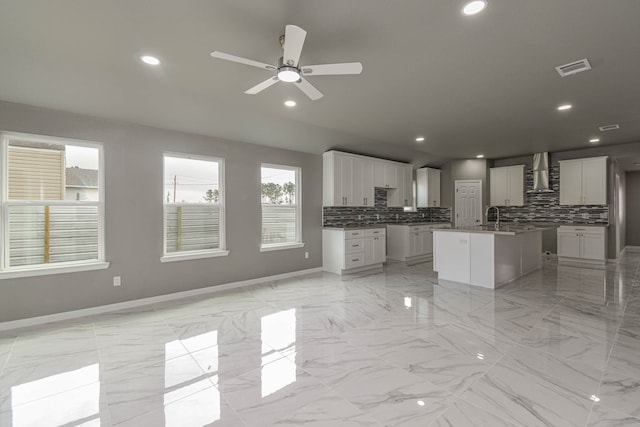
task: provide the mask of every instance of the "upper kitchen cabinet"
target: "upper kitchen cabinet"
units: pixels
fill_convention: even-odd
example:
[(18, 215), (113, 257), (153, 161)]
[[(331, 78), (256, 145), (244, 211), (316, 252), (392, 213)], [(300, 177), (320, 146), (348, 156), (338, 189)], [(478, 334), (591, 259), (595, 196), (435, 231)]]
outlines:
[(369, 158), (333, 151), (323, 153), (323, 206), (374, 206), (374, 188), (373, 184), (374, 170), (374, 160)]
[(413, 169), (412, 165), (397, 163), (399, 164), (393, 164), (396, 169), (397, 184), (396, 184), (395, 188), (390, 187), (387, 192), (387, 207), (398, 207), (413, 206)]
[(387, 206), (394, 207), (411, 206), (413, 202), (413, 165), (335, 151), (328, 151), (323, 154), (323, 206), (355, 206), (370, 207), (375, 206), (375, 188), (387, 188)]
[(436, 207), (440, 207), (440, 195), (441, 191), (440, 187), (441, 177), (441, 170), (430, 168), (421, 168), (416, 171), (417, 197), (417, 208)]
[(490, 169), (490, 205), (495, 206), (524, 206), (524, 165), (515, 165), (517, 166), (499, 167)]
[(607, 205), (606, 193), (607, 173), (607, 157), (596, 157), (590, 158), (560, 161), (560, 205)]
[(396, 189), (401, 181), (400, 176), (402, 172), (399, 168), (400, 164), (394, 162), (377, 159), (374, 162), (374, 186), (377, 188), (381, 188)]

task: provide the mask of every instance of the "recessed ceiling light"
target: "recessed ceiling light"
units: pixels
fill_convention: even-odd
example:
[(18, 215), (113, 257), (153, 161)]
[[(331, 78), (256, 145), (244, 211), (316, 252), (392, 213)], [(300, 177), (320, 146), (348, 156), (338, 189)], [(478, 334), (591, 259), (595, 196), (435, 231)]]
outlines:
[(598, 138), (592, 138), (588, 141), (591, 143), (596, 143), (600, 142), (600, 139)]
[(421, 137), (416, 137), (416, 142), (421, 142), (425, 141), (425, 137), (419, 136)]
[(484, 158), (484, 155), (483, 154), (479, 154), (475, 157), (480, 158)]
[(295, 101), (291, 100), (286, 100), (284, 103), (285, 106), (289, 107), (293, 107), (297, 105), (297, 103)]
[(149, 65), (158, 65), (160, 64), (160, 60), (157, 58), (153, 56), (145, 55), (140, 58), (143, 62)]
[(484, 10), (487, 5), (487, 4), (486, 0), (475, 0), (469, 2), (463, 7), (462, 12), (465, 15), (474, 15)]
[(559, 106), (556, 108), (560, 111), (564, 111), (568, 110), (572, 108), (572, 105), (570, 104), (563, 104)]

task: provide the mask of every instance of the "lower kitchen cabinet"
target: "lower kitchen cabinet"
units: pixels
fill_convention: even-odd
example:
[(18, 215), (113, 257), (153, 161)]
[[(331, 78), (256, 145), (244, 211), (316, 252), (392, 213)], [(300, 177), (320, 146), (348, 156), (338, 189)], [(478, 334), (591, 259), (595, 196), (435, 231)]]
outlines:
[(604, 264), (606, 259), (606, 246), (607, 242), (606, 235), (606, 227), (600, 226), (559, 226), (557, 233), (558, 248), (557, 249), (559, 262), (574, 262), (587, 263)]
[(433, 229), (449, 227), (449, 224), (433, 223), (435, 224), (423, 224), (417, 225), (413, 224), (391, 224), (387, 225), (387, 258), (396, 260), (404, 261), (409, 265), (418, 263), (431, 261), (433, 257)]
[(356, 229), (328, 228), (323, 229), (323, 270), (341, 275), (374, 269), (382, 269), (383, 264), (386, 260), (386, 228), (376, 228), (360, 228)]

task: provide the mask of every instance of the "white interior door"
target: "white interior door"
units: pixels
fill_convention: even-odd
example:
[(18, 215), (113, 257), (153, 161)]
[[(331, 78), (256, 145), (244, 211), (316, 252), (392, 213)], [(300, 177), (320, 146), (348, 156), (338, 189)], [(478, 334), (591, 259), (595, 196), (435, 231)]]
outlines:
[(482, 222), (482, 181), (478, 180), (467, 180), (461, 181), (455, 180), (455, 222), (456, 226), (469, 226), (480, 225)]

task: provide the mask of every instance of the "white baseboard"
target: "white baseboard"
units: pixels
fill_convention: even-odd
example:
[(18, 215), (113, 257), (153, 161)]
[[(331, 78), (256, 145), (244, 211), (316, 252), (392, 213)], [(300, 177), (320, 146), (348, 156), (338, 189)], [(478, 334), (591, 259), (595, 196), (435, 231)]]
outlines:
[(54, 322), (67, 320), (99, 314), (169, 301), (202, 295), (274, 281), (305, 275), (322, 272), (322, 267), (302, 270), (270, 276), (235, 282), (202, 288), (145, 298), (117, 303), (70, 311), (5, 322), (0, 322), (0, 331), (2, 331), (33, 326)]
[(621, 253), (622, 254), (627, 253), (625, 252), (640, 253), (640, 246), (633, 246), (627, 245), (623, 250)]

